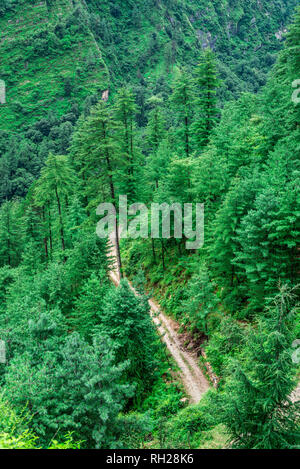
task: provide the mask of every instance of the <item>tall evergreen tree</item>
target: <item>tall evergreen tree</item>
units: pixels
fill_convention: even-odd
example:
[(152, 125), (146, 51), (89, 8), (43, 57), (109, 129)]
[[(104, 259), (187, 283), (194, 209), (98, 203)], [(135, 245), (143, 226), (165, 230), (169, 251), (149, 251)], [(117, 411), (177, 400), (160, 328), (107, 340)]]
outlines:
[(59, 229), (62, 253), (66, 251), (66, 246), (63, 208), (66, 207), (66, 197), (75, 190), (76, 178), (67, 156), (57, 155), (50, 154), (41, 173), (41, 175), (35, 187), (35, 194), (36, 204), (43, 207), (54, 202), (56, 204), (59, 221)]
[(40, 438), (44, 447), (50, 440), (58, 435), (62, 436), (71, 431), (76, 439), (84, 442), (84, 447), (97, 449), (115, 447), (117, 440), (118, 427), (117, 422), (119, 413), (123, 408), (127, 399), (133, 395), (133, 387), (128, 384), (120, 384), (120, 379), (127, 365), (125, 362), (114, 365), (114, 354), (112, 346), (99, 337), (95, 337), (92, 345), (88, 345), (76, 332), (64, 337), (60, 337), (57, 332), (57, 325), (48, 315), (44, 315), (36, 322), (31, 321), (29, 346), (24, 354), (18, 356), (11, 362), (7, 374), (6, 395), (18, 411), (22, 411), (27, 404), (33, 415), (31, 427)]
[(226, 424), (230, 436), (229, 441), (234, 448), (245, 449), (289, 449), (298, 447), (300, 440), (299, 424), (300, 420), (300, 402), (293, 402), (290, 397), (295, 385), (291, 346), (293, 335), (292, 328), (295, 322), (296, 311), (293, 305), (295, 299), (288, 289), (282, 286), (280, 294), (276, 298), (274, 307), (269, 311), (268, 317), (264, 320), (259, 321), (257, 329), (250, 332), (246, 347), (244, 351), (243, 362), (233, 365), (234, 371), (231, 378), (229, 377), (220, 399), (219, 406), (222, 422)]
[(180, 128), (180, 138), (183, 149), (184, 147), (185, 156), (188, 157), (190, 156), (192, 148), (191, 139), (191, 127), (193, 112), (194, 90), (192, 78), (186, 69), (181, 69), (178, 73), (173, 86), (173, 92), (170, 99), (178, 113), (181, 125)]
[[(116, 208), (117, 207), (116, 176), (119, 172), (121, 166), (119, 149), (114, 137), (114, 128), (108, 106), (105, 102), (100, 101), (93, 109), (89, 117), (79, 128), (74, 137), (74, 141), (72, 151), (74, 161), (84, 182), (84, 194), (88, 200), (89, 206), (95, 209), (100, 202), (107, 201), (107, 195)], [(119, 230), (117, 216), (115, 219), (115, 234), (117, 258), (118, 268), (120, 276), (122, 276), (122, 265), (119, 242)]]
[(134, 96), (132, 91), (126, 88), (122, 88), (118, 91), (114, 105), (113, 121), (116, 126), (120, 147), (120, 161), (122, 161), (124, 167), (120, 174), (122, 182), (121, 192), (127, 195), (129, 201), (132, 202), (136, 201), (137, 165), (137, 151), (134, 142), (134, 136), (135, 116), (137, 109), (135, 102)]
[(75, 302), (75, 307), (69, 322), (81, 335), (87, 339), (90, 339), (93, 332), (94, 327), (101, 322), (103, 314), (103, 307), (105, 295), (109, 290), (108, 279), (106, 278), (101, 278), (95, 274), (92, 274), (91, 276), (83, 286), (80, 296)]
[(20, 206), (19, 201), (5, 201), (0, 208), (0, 265), (8, 265), (14, 268), (19, 263), (23, 245), (22, 240), (22, 230)]
[(102, 337), (109, 337), (114, 343), (117, 351), (116, 356), (119, 363), (129, 359), (130, 364), (125, 374), (125, 381), (130, 382), (135, 381), (137, 384), (136, 396), (139, 401), (142, 394), (149, 389), (155, 375), (155, 366), (157, 365), (155, 357), (156, 343), (156, 336), (155, 327), (149, 314), (149, 305), (146, 296), (136, 297), (131, 290), (127, 281), (123, 280), (119, 288), (111, 290), (105, 298), (104, 306), (99, 325), (96, 329)]
[(195, 103), (196, 107), (195, 118), (193, 125), (193, 137), (198, 151), (202, 151), (208, 143), (211, 133), (217, 122), (218, 118), (218, 113), (216, 92), (219, 85), (217, 74), (216, 64), (214, 55), (211, 49), (206, 49), (203, 53), (201, 60), (196, 69), (196, 77), (195, 81), (196, 95)]
[(156, 153), (161, 143), (165, 136), (166, 129), (165, 128), (165, 120), (163, 116), (162, 110), (163, 100), (156, 96), (152, 96), (148, 101), (148, 105), (150, 105), (152, 109), (149, 113), (149, 116), (147, 128), (147, 138), (151, 153)]

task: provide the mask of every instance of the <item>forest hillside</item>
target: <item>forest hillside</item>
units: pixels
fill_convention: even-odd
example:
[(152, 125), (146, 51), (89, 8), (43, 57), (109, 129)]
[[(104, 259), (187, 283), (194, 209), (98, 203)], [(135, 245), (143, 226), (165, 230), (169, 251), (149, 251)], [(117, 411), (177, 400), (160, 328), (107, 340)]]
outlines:
[[(0, 448), (103, 449), (294, 449), (300, 447), (298, 386), (300, 325), (299, 313), (300, 177), (300, 10), (295, 0), (162, 0), (45, 0), (0, 0), (0, 301)], [(114, 229), (101, 236), (105, 211), (111, 210), (107, 223)], [(200, 386), (193, 393), (193, 368)], [(125, 220), (122, 211), (124, 196), (129, 207)], [(164, 209), (171, 206), (166, 232)], [(157, 231), (144, 222), (156, 219)], [(122, 237), (127, 222), (132, 228)]]

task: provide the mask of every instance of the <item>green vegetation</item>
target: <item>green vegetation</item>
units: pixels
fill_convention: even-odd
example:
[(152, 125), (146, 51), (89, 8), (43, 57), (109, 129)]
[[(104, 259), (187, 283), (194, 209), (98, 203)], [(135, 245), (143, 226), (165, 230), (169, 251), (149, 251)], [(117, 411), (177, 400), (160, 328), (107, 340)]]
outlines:
[[(7, 103), (0, 106), (0, 338), (6, 344), (6, 363), (0, 363), (0, 448), (211, 448), (288, 449), (299, 447), (299, 401), (294, 403), (290, 396), (297, 383), (297, 364), (292, 362), (293, 341), (299, 337), (299, 201), (300, 105), (292, 101), (292, 83), (300, 77), (299, 56), (300, 10), (290, 19), (297, 1), (193, 1), (170, 0), (110, 1), (49, 0), (38, 3), (22, 0), (0, 0), (1, 55), (0, 78), (6, 81)], [(97, 208), (102, 201), (117, 206), (120, 194), (126, 194), (130, 203), (205, 203), (205, 244), (200, 250), (187, 250), (185, 239), (175, 234), (172, 216), (170, 238), (116, 239), (116, 261), (120, 275), (132, 279), (138, 293), (134, 293), (125, 277), (116, 288), (108, 278), (113, 262), (108, 241), (96, 236)], [(196, 406), (189, 406), (175, 366), (161, 341), (150, 317), (147, 291), (153, 292), (164, 309), (205, 353), (218, 380), (218, 390), (209, 391)], [(113, 226), (118, 233), (120, 219)]]
[(160, 94), (166, 98), (170, 92), (170, 86), (180, 66), (185, 65), (189, 71), (196, 67), (202, 50), (210, 46), (216, 53), (220, 82), (218, 97), (222, 104), (246, 91), (257, 91), (263, 84), (281, 46), (284, 35), (284, 29), (298, 0), (278, 1), (260, 0), (259, 6), (256, 1), (242, 2), (238, 0), (215, 1), (171, 0), (160, 2), (153, 0), (139, 0), (133, 3), (128, 0), (95, 0), (87, 2), (83, 0), (49, 0), (38, 2), (31, 0), (0, 0), (0, 32), (1, 48), (0, 79), (5, 80), (7, 97), (5, 105), (0, 106), (0, 172), (1, 176), (0, 201), (16, 196), (24, 196), (37, 176), (49, 153), (65, 154), (68, 148), (74, 125), (82, 112), (86, 115), (107, 89), (112, 95), (122, 86), (131, 83), (138, 106), (136, 118), (138, 126), (144, 127), (148, 118), (151, 96)]
[[(80, 442), (80, 447), (101, 448), (127, 444), (126, 436), (130, 439), (136, 427), (142, 432), (153, 427), (149, 404), (144, 403), (145, 399), (157, 401), (156, 394), (164, 396), (166, 414), (180, 407), (181, 393), (168, 370), (169, 365), (164, 351), (158, 343), (158, 338), (148, 312), (148, 304), (145, 297), (136, 298), (125, 282), (118, 290), (108, 282), (107, 275), (108, 266), (106, 244), (97, 238), (86, 216), (80, 226), (75, 226), (71, 210), (77, 202), (72, 201), (72, 194), (58, 185), (58, 197), (61, 202), (57, 204), (56, 191), (48, 191), (47, 208), (36, 205), (45, 175), (50, 167), (48, 163), (36, 185), (36, 190), (23, 201), (18, 202), (19, 220), (24, 229), (18, 232), (18, 238), (24, 249), (20, 254), (18, 266), (12, 266), (18, 262), (11, 252), (10, 267), (5, 256), (1, 259), (5, 265), (1, 269), (1, 307), (0, 334), (6, 345), (7, 364), (0, 364), (1, 384), (5, 399), (17, 414), (25, 412), (28, 417), (24, 425), (24, 432), (17, 432), (4, 422), (0, 440), (3, 447), (34, 447), (51, 447), (53, 438), (62, 449), (71, 439), (64, 443), (64, 435), (72, 433), (72, 440)], [(131, 409), (141, 409), (144, 404), (146, 415), (132, 414), (126, 416), (126, 435), (121, 432), (124, 418), (119, 412)], [(11, 206), (17, 203), (7, 202), (3, 207), (12, 217)], [(31, 214), (36, 211), (36, 224), (29, 225)], [(162, 375), (168, 376), (169, 385), (163, 380)], [(170, 411), (168, 407), (169, 398), (173, 403)], [(60, 168), (58, 164), (56, 177), (57, 182)], [(62, 243), (62, 225), (64, 229), (64, 242)], [(51, 176), (55, 174), (51, 165)], [(64, 164), (68, 167), (67, 159)]]
[[(8, 402), (1, 395), (0, 400), (0, 417), (1, 421), (0, 432), (0, 449), (40, 449), (37, 445), (37, 438), (30, 429), (29, 431), (30, 421), (28, 414), (24, 413), (17, 414)], [(64, 442), (59, 443), (57, 440), (53, 439), (47, 449), (80, 449), (80, 443), (76, 443), (74, 442), (71, 434), (65, 435)]]
[(220, 412), (224, 414), (220, 419), (226, 424), (230, 434), (233, 447), (241, 449), (249, 448), (258, 449), (279, 449), (296, 448), (299, 443), (299, 420), (295, 418), (299, 411), (299, 403), (293, 403), (287, 396), (291, 395), (295, 385), (295, 380), (292, 372), (290, 350), (295, 311), (290, 307), (293, 302), (293, 296), (283, 289), (275, 300), (275, 307), (269, 310), (268, 318), (258, 322), (258, 330), (249, 334), (246, 346), (244, 347), (242, 364), (233, 364), (232, 375), (227, 380), (221, 400)]

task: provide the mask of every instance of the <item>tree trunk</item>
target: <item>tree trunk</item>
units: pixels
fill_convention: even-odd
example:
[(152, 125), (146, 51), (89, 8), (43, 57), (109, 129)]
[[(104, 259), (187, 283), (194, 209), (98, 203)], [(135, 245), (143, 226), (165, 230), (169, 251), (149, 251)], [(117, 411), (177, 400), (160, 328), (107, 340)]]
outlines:
[(162, 260), (163, 269), (164, 271), (166, 270), (165, 265), (165, 260), (164, 243), (162, 237), (161, 239), (161, 244)]
[(51, 259), (52, 257), (53, 246), (52, 239), (52, 232), (51, 223), (51, 219), (50, 204), (48, 207), (48, 221), (49, 237), (49, 241), (50, 249)]
[[(43, 239), (44, 243), (45, 254), (47, 262), (48, 260), (48, 238), (46, 233)], [(46, 232), (45, 219), (45, 208), (43, 205), (42, 210), (42, 217), (43, 221), (44, 229)]]
[(189, 142), (188, 125), (188, 118), (189, 117), (185, 116), (185, 146), (186, 156), (189, 157)]

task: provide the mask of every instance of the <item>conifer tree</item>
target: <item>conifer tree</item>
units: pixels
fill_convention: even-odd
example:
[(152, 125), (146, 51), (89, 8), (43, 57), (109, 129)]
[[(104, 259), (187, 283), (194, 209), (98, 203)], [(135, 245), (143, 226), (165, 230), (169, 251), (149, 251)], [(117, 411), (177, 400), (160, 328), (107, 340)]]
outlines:
[(80, 229), (83, 223), (87, 221), (87, 215), (80, 200), (78, 196), (73, 196), (68, 207), (67, 220), (67, 228), (69, 236), (70, 241), (70, 245), (77, 241), (82, 233)]
[(172, 154), (170, 146), (166, 140), (163, 140), (160, 144), (157, 150), (149, 155), (147, 159), (147, 164), (145, 168), (146, 176), (148, 182), (151, 188), (148, 195), (149, 198), (153, 199), (153, 190), (158, 190), (161, 183), (163, 183), (163, 180), (168, 169), (169, 164)]
[[(237, 248), (233, 263), (246, 272), (248, 292), (252, 309), (258, 309), (264, 306), (264, 300), (275, 294), (279, 280), (295, 285), (299, 263), (297, 256), (297, 249), (300, 239), (298, 216), (299, 210), (299, 202), (295, 185), (294, 178), (291, 182), (287, 182), (279, 188), (273, 183), (271, 188), (266, 179), (264, 188), (258, 193), (252, 209), (242, 218), (237, 237)], [(281, 172), (282, 183), (284, 181), (283, 172)]]
[(173, 92), (170, 99), (178, 113), (181, 124), (180, 134), (180, 138), (186, 157), (190, 156), (192, 148), (191, 147), (191, 127), (193, 112), (194, 91), (193, 82), (191, 77), (187, 70), (183, 69), (180, 70), (176, 79), (173, 86)]
[(156, 337), (155, 328), (149, 314), (149, 305), (146, 296), (136, 297), (130, 288), (127, 281), (123, 279), (119, 288), (110, 290), (105, 299), (104, 306), (99, 326), (95, 329), (104, 337), (108, 337), (114, 342), (117, 352), (116, 356), (119, 362), (126, 360), (130, 361), (129, 367), (126, 371), (125, 377), (125, 381), (129, 382), (133, 381), (137, 383), (136, 396), (138, 400), (145, 390), (147, 390), (153, 381), (156, 362), (155, 356), (156, 344)]
[[(104, 200), (105, 202), (110, 201), (117, 207), (117, 198), (115, 178), (119, 173), (121, 164), (118, 146), (115, 140), (114, 127), (107, 104), (101, 100), (93, 109), (89, 117), (79, 128), (74, 137), (72, 152), (75, 164), (84, 182), (84, 194), (89, 202), (89, 207), (96, 208), (98, 204)], [(115, 217), (115, 233), (117, 260), (120, 277), (122, 277), (122, 266), (119, 242), (119, 230), (117, 217)]]
[(208, 318), (211, 313), (216, 313), (218, 303), (218, 299), (215, 294), (216, 284), (210, 279), (207, 267), (205, 265), (200, 267), (198, 272), (191, 279), (187, 287), (187, 299), (182, 303), (187, 316), (187, 321), (191, 323), (196, 330), (206, 333), (208, 332)]
[(285, 48), (281, 56), (288, 58), (289, 73), (293, 79), (297, 79), (300, 77), (298, 76), (300, 65), (300, 53), (299, 49), (300, 35), (300, 8), (298, 5), (294, 16), (293, 21), (289, 27), (286, 40)]
[(160, 176), (163, 172), (168, 162), (168, 157), (167, 153), (162, 153), (162, 145), (166, 146), (164, 141), (165, 131), (165, 121), (162, 114), (161, 107), (163, 102), (162, 99), (156, 96), (152, 96), (148, 101), (148, 103), (152, 108), (149, 114), (149, 118), (147, 128), (147, 140), (149, 148), (149, 154), (147, 164), (147, 169), (146, 169), (152, 188), (157, 189), (159, 184)]
[(78, 231), (78, 239), (74, 240), (73, 249), (69, 251), (69, 255), (66, 265), (65, 263), (66, 272), (65, 274), (72, 292), (77, 296), (78, 294), (82, 292), (83, 284), (90, 278), (93, 273), (102, 280), (107, 276), (108, 268), (108, 250), (106, 240), (98, 237), (94, 231), (92, 233), (85, 225)]
[(195, 117), (193, 125), (193, 136), (197, 150), (202, 151), (204, 147), (208, 144), (211, 133), (217, 122), (218, 118), (218, 113), (216, 92), (219, 85), (214, 55), (211, 49), (206, 49), (203, 53), (201, 60), (196, 69), (196, 76), (195, 81), (196, 95), (195, 104), (196, 108)]
[(39, 436), (41, 443), (45, 446), (54, 437), (63, 436), (70, 431), (78, 441), (84, 441), (84, 447), (96, 449), (114, 447), (117, 443), (118, 428), (117, 423), (119, 413), (123, 408), (127, 399), (133, 395), (133, 386), (129, 384), (121, 384), (120, 379), (128, 364), (125, 362), (115, 365), (112, 345), (105, 341), (100, 336), (95, 337), (92, 345), (87, 344), (77, 333), (70, 334), (64, 337), (60, 336), (57, 330), (58, 326), (47, 313), (36, 322), (31, 321), (30, 328), (30, 336), (26, 352), (17, 356), (11, 361), (7, 374), (6, 395), (18, 411), (22, 412), (27, 404), (32, 413), (31, 429)]
[(22, 245), (22, 230), (20, 206), (19, 201), (5, 201), (0, 208), (0, 265), (8, 265), (12, 267), (17, 266), (20, 260)]
[(119, 141), (120, 160), (124, 167), (120, 173), (123, 184), (121, 191), (126, 194), (130, 202), (136, 202), (136, 189), (137, 153), (134, 142), (134, 126), (135, 116), (137, 109), (132, 91), (126, 88), (121, 88), (118, 92), (114, 106), (113, 115), (113, 122), (116, 127), (116, 129)]
[(33, 205), (29, 205), (23, 217), (24, 223), (24, 235), (25, 245), (22, 257), (23, 264), (27, 266), (30, 270), (35, 271), (40, 264), (48, 260), (48, 241), (44, 231), (44, 227), (42, 217), (42, 209)]
[(282, 287), (280, 293), (276, 298), (275, 302), (266, 319), (259, 321), (257, 329), (250, 332), (246, 347), (244, 351), (243, 362), (234, 364), (230, 373), (232, 377), (228, 379), (219, 403), (219, 408), (222, 422), (226, 424), (230, 436), (229, 441), (234, 448), (243, 449), (289, 449), (296, 448), (300, 441), (299, 423), (300, 423), (299, 402), (293, 402), (290, 397), (295, 385), (291, 346), (293, 335), (292, 328), (295, 322), (296, 309), (293, 305), (295, 299), (290, 291), (286, 287)]
[(75, 305), (72, 317), (69, 322), (85, 339), (90, 339), (94, 327), (102, 321), (103, 307), (103, 302), (105, 295), (109, 290), (109, 287), (107, 278), (101, 278), (93, 273), (91, 276), (83, 286), (79, 298), (75, 301)]
[(147, 128), (147, 138), (151, 153), (156, 153), (161, 143), (165, 136), (165, 120), (162, 113), (162, 109), (163, 100), (155, 95), (148, 99), (148, 103), (152, 108), (150, 112), (149, 111), (149, 116)]
[(246, 170), (244, 179), (236, 178), (233, 182), (217, 214), (213, 223), (210, 227), (212, 231), (211, 241), (208, 247), (210, 263), (214, 273), (213, 276), (217, 281), (218, 285), (222, 287), (222, 297), (225, 302), (227, 307), (232, 311), (239, 307), (243, 299), (242, 292), (247, 293), (247, 287), (243, 286), (245, 278), (241, 268), (234, 264), (234, 252), (239, 250), (239, 243), (237, 236), (241, 220), (247, 213), (255, 199), (256, 194), (261, 184), (259, 177), (257, 173), (250, 175)]
[(74, 191), (76, 182), (76, 178), (67, 156), (57, 155), (50, 154), (41, 172), (41, 176), (37, 182), (35, 189), (35, 196), (36, 204), (43, 207), (47, 204), (55, 202), (57, 209), (59, 221), (59, 229), (62, 252), (64, 253), (66, 249), (65, 231), (64, 224), (64, 215), (63, 211), (67, 195)]

